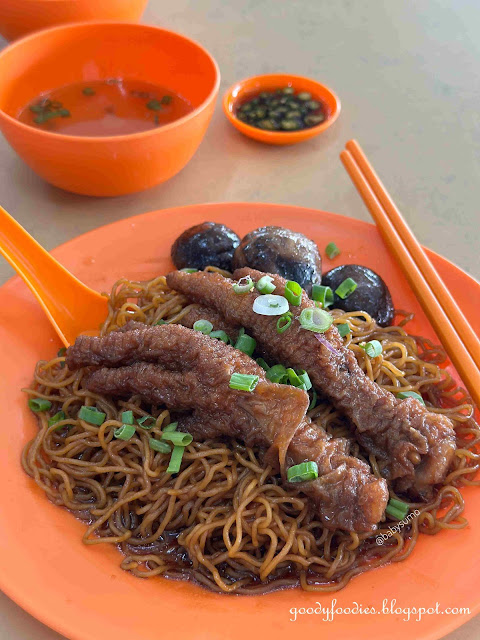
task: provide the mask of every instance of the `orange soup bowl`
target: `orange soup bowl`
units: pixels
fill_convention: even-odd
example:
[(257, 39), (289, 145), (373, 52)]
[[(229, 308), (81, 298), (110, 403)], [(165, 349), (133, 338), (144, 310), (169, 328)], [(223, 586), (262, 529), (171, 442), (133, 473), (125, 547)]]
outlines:
[(148, 0), (0, 0), (0, 34), (8, 40), (13, 40), (29, 33), (60, 24), (91, 20), (110, 20), (130, 22), (138, 22), (144, 10)]
[[(268, 74), (251, 77), (238, 82), (231, 86), (223, 96), (223, 110), (231, 124), (243, 134), (258, 141), (275, 145), (289, 145), (308, 140), (320, 134), (333, 124), (340, 114), (341, 106), (340, 100), (332, 90), (315, 80), (301, 76), (286, 74)], [(236, 116), (236, 110), (239, 105), (263, 91), (271, 91), (286, 86), (293, 86), (297, 92), (303, 91), (311, 93), (313, 98), (322, 102), (326, 111), (326, 118), (321, 124), (308, 128), (296, 131), (269, 131), (257, 128), (239, 120)]]
[[(60, 26), (32, 34), (9, 46), (0, 53), (0, 129), (12, 147), (33, 170), (53, 185), (75, 193), (97, 196), (116, 196), (144, 190), (167, 180), (181, 170), (192, 157), (204, 136), (213, 112), (220, 82), (218, 66), (212, 56), (197, 43), (179, 34), (156, 27), (136, 24), (87, 22)], [(138, 133), (105, 137), (80, 137), (43, 130), (20, 122), (17, 118), (20, 111), (40, 94), (70, 83), (89, 82), (115, 77), (146, 82), (165, 87), (189, 100), (193, 108), (188, 114), (168, 124)]]

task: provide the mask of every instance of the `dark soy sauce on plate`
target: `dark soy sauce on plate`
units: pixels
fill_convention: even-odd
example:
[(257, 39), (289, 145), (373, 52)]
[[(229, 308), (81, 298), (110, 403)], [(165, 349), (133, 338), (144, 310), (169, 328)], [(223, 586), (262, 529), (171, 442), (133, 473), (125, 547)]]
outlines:
[(70, 84), (42, 94), (22, 109), (17, 118), (22, 122), (40, 129), (65, 135), (99, 137), (131, 134), (149, 130), (175, 121), (193, 110), (191, 103), (181, 96), (164, 87), (134, 80), (113, 78), (105, 80)]

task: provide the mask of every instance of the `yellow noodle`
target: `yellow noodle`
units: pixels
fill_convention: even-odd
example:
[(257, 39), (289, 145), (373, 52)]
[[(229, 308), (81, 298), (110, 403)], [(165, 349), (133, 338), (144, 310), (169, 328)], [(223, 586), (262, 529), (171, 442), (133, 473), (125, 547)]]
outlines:
[[(263, 453), (234, 440), (222, 439), (191, 443), (186, 449), (179, 475), (172, 476), (166, 472), (169, 455), (152, 451), (147, 440), (160, 434), (162, 427), (170, 422), (170, 413), (163, 407), (145, 405), (137, 395), (125, 400), (116, 400), (89, 392), (83, 384), (83, 371), (69, 372), (61, 355), (37, 365), (28, 395), (52, 401), (50, 414), (38, 413), (39, 433), (26, 446), (22, 456), (23, 467), (54, 503), (65, 507), (88, 524), (83, 540), (87, 544), (109, 543), (119, 545), (124, 555), (120, 567), (143, 579), (159, 575), (176, 579), (190, 579), (212, 590), (225, 593), (258, 594), (298, 585), (309, 591), (335, 591), (344, 587), (354, 576), (387, 563), (402, 561), (413, 552), (418, 536), (466, 526), (461, 486), (480, 483), (476, 478), (480, 463), (480, 431), (468, 396), (439, 365), (446, 359), (444, 351), (425, 338), (408, 335), (403, 325), (413, 316), (402, 310), (398, 325), (381, 329), (367, 313), (332, 310), (336, 324), (347, 323), (351, 330), (344, 340), (368, 376), (389, 391), (412, 390), (422, 393), (430, 410), (448, 415), (457, 430), (457, 448), (454, 463), (443, 485), (436, 488), (429, 502), (409, 502), (411, 513), (416, 509), (420, 512), (397, 533), (390, 529), (395, 522), (389, 517), (373, 532), (361, 534), (327, 530), (318, 522), (307, 498), (298, 490), (281, 486), (280, 478), (263, 462)], [(168, 289), (164, 275), (147, 282), (118, 281), (112, 289), (107, 319), (101, 329), (102, 335), (125, 325), (131, 318), (151, 325), (161, 320), (178, 323), (191, 307), (183, 296)], [(313, 421), (335, 437), (348, 437), (352, 453), (368, 463), (379, 478), (385, 462), (365, 453), (354, 439), (349, 425), (330, 403), (322, 400), (309, 414)], [(122, 424), (121, 412), (131, 410), (136, 418), (151, 414), (156, 422), (150, 431), (139, 428), (129, 442), (115, 439), (112, 432)], [(108, 416), (100, 428), (77, 418), (81, 405), (96, 406)], [(374, 339), (381, 341), (383, 354), (371, 360), (359, 344)], [(61, 409), (67, 418), (49, 428), (48, 418)], [(387, 538), (381, 546), (375, 540), (381, 535)], [(391, 489), (391, 496), (406, 500)]]

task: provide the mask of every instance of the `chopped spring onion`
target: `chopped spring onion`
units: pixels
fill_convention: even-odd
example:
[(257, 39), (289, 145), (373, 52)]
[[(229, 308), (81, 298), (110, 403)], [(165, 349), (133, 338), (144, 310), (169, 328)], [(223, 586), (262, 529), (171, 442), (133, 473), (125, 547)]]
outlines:
[(193, 329), (202, 333), (206, 335), (208, 335), (212, 332), (213, 328), (213, 324), (207, 320), (203, 319), (200, 319), (193, 324)]
[(122, 440), (126, 441), (131, 439), (135, 432), (135, 427), (131, 424), (124, 424), (114, 431), (114, 437)]
[(316, 405), (317, 401), (317, 394), (314, 388), (312, 391), (312, 396), (310, 404), (308, 408), (308, 410), (309, 410), (313, 409)]
[(329, 329), (333, 322), (333, 317), (326, 310), (315, 308), (304, 308), (301, 313), (299, 319), (302, 328), (317, 333), (324, 333)]
[(98, 426), (102, 425), (106, 418), (106, 414), (100, 411), (95, 407), (86, 406), (82, 406), (78, 413), (78, 418), (90, 424), (96, 425)]
[(253, 392), (259, 381), (259, 376), (246, 374), (237, 373), (233, 373), (230, 379), (229, 385), (232, 389), (244, 391)]
[(164, 453), (170, 453), (171, 449), (171, 446), (166, 442), (153, 438), (149, 438), (149, 445), (151, 449), (157, 452)]
[(287, 371), (290, 383), (295, 387), (302, 388), (307, 391), (312, 388), (312, 384), (309, 377), (308, 373), (304, 370), (294, 370), (290, 368)]
[(186, 267), (179, 270), (179, 271), (187, 273), (193, 273), (198, 272), (198, 269), (194, 268), (190, 268)]
[(289, 311), (283, 315), (277, 320), (276, 329), (279, 334), (283, 333), (287, 330), (288, 330), (292, 323), (293, 318), (293, 314)]
[(288, 375), (287, 370), (284, 366), (280, 364), (276, 364), (268, 369), (266, 373), (266, 378), (272, 382), (280, 384), (285, 383), (288, 379)]
[(255, 286), (253, 281), (251, 277), (248, 275), (239, 280), (232, 285), (233, 289), (236, 294), (242, 294), (250, 292)]
[(335, 292), (341, 299), (345, 299), (354, 292), (357, 287), (356, 281), (351, 278), (347, 278), (336, 288)]
[(126, 411), (122, 412), (121, 416), (121, 420), (123, 424), (128, 424), (133, 425), (134, 421), (133, 411), (129, 410), (131, 411)]
[(152, 416), (148, 415), (142, 417), (137, 420), (138, 425), (143, 428), (143, 429), (148, 430), (152, 429), (156, 422), (155, 418)]
[(383, 350), (381, 343), (377, 340), (373, 340), (363, 344), (358, 345), (365, 351), (366, 355), (372, 358), (379, 356)]
[(276, 287), (273, 283), (273, 279), (270, 275), (266, 275), (261, 277), (259, 281), (255, 285), (258, 291), (262, 294), (269, 294), (274, 291)]
[(208, 335), (212, 338), (214, 338), (220, 340), (226, 344), (228, 344), (230, 341), (229, 337), (225, 331), (221, 330), (216, 330), (218, 331), (213, 331)]
[(333, 259), (334, 258), (340, 254), (340, 251), (338, 247), (334, 242), (329, 242), (331, 243), (328, 243), (325, 250), (326, 254), (329, 259)]
[(336, 327), (341, 337), (344, 337), (350, 333), (352, 332), (348, 323), (343, 323), (341, 324), (336, 325)]
[(182, 460), (184, 453), (185, 447), (176, 445), (178, 446), (174, 446), (169, 463), (167, 469), (167, 473), (178, 473), (180, 469)]
[(386, 508), (386, 513), (399, 520), (403, 520), (408, 513), (409, 512), (409, 508), (408, 504), (402, 501), (392, 498), (390, 498)]
[(269, 371), (270, 367), (269, 366), (263, 358), (257, 358), (256, 361), (256, 363), (266, 371)]
[(300, 306), (301, 301), (302, 297), (302, 288), (298, 283), (294, 281), (289, 280), (286, 282), (284, 295), (288, 302), (294, 306)]
[(49, 400), (38, 398), (32, 398), (28, 400), (28, 406), (33, 412), (37, 412), (46, 411), (51, 408), (52, 404)]
[(312, 461), (308, 461), (291, 467), (287, 470), (287, 478), (288, 482), (301, 482), (313, 480), (318, 478), (318, 466), (316, 462)]
[(289, 309), (288, 301), (285, 297), (273, 294), (266, 294), (255, 298), (253, 305), (253, 311), (259, 315), (272, 316), (279, 316), (285, 314)]
[(397, 398), (401, 399), (405, 399), (409, 397), (411, 397), (417, 400), (422, 404), (425, 405), (425, 401), (424, 401), (422, 396), (416, 392), (412, 391), (403, 391), (396, 394)]
[(162, 325), (167, 324), (165, 320), (161, 319), (160, 319), (154, 324), (157, 325)]
[(329, 306), (334, 303), (334, 295), (332, 290), (330, 287), (316, 284), (312, 285), (312, 299), (320, 303), (322, 308), (325, 309)]
[(66, 415), (63, 410), (60, 410), (53, 416), (48, 420), (48, 426), (50, 427), (63, 420), (65, 420), (66, 416)]
[(184, 447), (188, 445), (193, 441), (193, 437), (191, 434), (184, 432), (171, 431), (167, 431), (163, 430), (161, 440), (166, 441), (172, 442), (173, 446), (180, 446)]
[(241, 335), (240, 334), (235, 344), (235, 348), (250, 356), (252, 355), (256, 347), (256, 343), (255, 339), (245, 333)]
[(165, 426), (162, 430), (163, 433), (166, 433), (175, 431), (178, 425), (178, 422), (174, 422)]
[[(59, 349), (57, 353), (57, 357), (64, 357), (66, 353), (66, 347), (63, 347)], [(59, 363), (61, 368), (64, 368), (65, 366), (65, 361), (61, 361), (63, 362)]]

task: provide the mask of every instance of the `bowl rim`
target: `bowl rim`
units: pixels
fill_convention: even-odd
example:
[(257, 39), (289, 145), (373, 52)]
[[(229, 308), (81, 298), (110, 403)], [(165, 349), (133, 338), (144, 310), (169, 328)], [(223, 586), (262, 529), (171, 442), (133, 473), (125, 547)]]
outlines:
[[(233, 83), (223, 94), (222, 103), (223, 110), (229, 121), (240, 130), (243, 134), (252, 134), (253, 138), (261, 132), (263, 138), (272, 140), (281, 138), (283, 140), (291, 139), (308, 138), (313, 137), (331, 126), (337, 119), (341, 111), (341, 102), (337, 94), (328, 86), (311, 77), (287, 73), (267, 73), (247, 77)], [(232, 95), (235, 88), (242, 87), (245, 83), (255, 80), (261, 81), (267, 78), (276, 78), (287, 78), (293, 82), (297, 81), (300, 83), (305, 80), (316, 85), (329, 93), (333, 98), (335, 103), (335, 107), (331, 114), (321, 123), (312, 127), (307, 128), (294, 131), (271, 131), (258, 128), (253, 126), (238, 119), (231, 109), (230, 111), (229, 105), (236, 103)]]
[(164, 131), (173, 129), (194, 117), (205, 110), (218, 93), (221, 79), (219, 66), (212, 54), (197, 41), (179, 32), (152, 25), (139, 23), (123, 22), (114, 20), (110, 21), (89, 21), (71, 22), (39, 30), (19, 38), (0, 51), (0, 60), (5, 53), (20, 46), (25, 42), (36, 38), (41, 35), (57, 31), (63, 31), (83, 27), (113, 26), (124, 27), (167, 33), (180, 38), (192, 44), (202, 51), (211, 62), (215, 72), (214, 86), (201, 104), (190, 112), (174, 121), (158, 127), (139, 132), (107, 136), (82, 136), (52, 132), (33, 127), (8, 114), (0, 106), (0, 117), (5, 119), (22, 130), (51, 139), (62, 139), (79, 140), (87, 142), (120, 141), (146, 137), (160, 131)]

